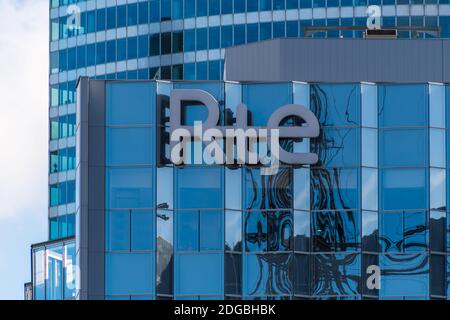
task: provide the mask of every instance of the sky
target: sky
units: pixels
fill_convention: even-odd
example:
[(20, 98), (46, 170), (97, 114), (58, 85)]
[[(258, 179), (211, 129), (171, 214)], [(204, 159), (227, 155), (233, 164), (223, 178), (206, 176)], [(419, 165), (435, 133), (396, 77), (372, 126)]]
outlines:
[(30, 244), (46, 241), (47, 239), (48, 128), (48, 0), (0, 0), (0, 157), (0, 299), (23, 299), (23, 284), (31, 280)]

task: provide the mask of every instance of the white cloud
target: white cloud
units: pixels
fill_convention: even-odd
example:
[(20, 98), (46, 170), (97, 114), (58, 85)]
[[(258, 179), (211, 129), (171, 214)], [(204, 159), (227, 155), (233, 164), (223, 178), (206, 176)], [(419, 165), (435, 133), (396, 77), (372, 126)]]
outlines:
[(8, 0), (0, 0), (0, 181), (0, 227), (5, 217), (9, 220), (18, 215), (39, 215), (45, 220), (47, 203), (48, 113), (48, 0), (26, 0), (22, 1)]

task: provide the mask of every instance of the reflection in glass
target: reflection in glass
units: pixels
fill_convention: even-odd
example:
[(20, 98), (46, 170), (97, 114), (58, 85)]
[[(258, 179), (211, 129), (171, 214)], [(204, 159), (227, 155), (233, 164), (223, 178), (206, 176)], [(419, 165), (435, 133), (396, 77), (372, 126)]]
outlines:
[(320, 126), (358, 126), (360, 123), (360, 84), (315, 84), (311, 86), (311, 103), (310, 108), (319, 120)]
[(303, 210), (310, 210), (310, 172), (309, 168), (301, 168), (299, 169), (294, 169), (294, 209)]
[(158, 209), (173, 209), (173, 167), (157, 167), (157, 202), (156, 204)]
[(446, 145), (445, 136), (446, 132), (442, 129), (436, 129), (430, 128), (430, 167), (437, 167), (444, 168), (445, 166)]
[(278, 174), (266, 176), (262, 175), (260, 169), (256, 169), (246, 168), (245, 171), (246, 197), (246, 209), (265, 209), (292, 208), (292, 169), (283, 167), (279, 169)]
[(360, 268), (361, 262), (361, 258), (360, 254), (317, 254), (312, 257), (312, 268), (313, 272), (312, 287), (312, 295), (316, 296), (333, 295), (331, 296), (342, 295), (355, 295), (360, 293), (360, 284), (361, 272)]
[(336, 168), (332, 169), (311, 169), (311, 210), (333, 210), (359, 208), (358, 173), (358, 169), (345, 169)]
[(381, 296), (386, 297), (398, 297), (407, 296), (426, 297), (429, 292), (429, 262), (427, 254), (385, 254), (380, 255), (381, 279)]
[(361, 83), (361, 101), (362, 99), (361, 106), (361, 125), (365, 127), (377, 128), (378, 124), (377, 95), (377, 87), (375, 84)]
[(237, 254), (225, 253), (225, 294), (241, 296), (242, 294), (242, 255)]
[(440, 128), (445, 128), (445, 118), (446, 120), (445, 111), (445, 86), (440, 84), (429, 84), (429, 91), (430, 125), (431, 127)]
[(359, 211), (323, 211), (319, 212), (312, 212), (311, 229), (313, 241), (313, 250), (317, 252), (338, 251), (356, 251), (360, 246), (360, 227), (361, 229), (360, 215)]
[(311, 139), (311, 152), (316, 153), (319, 158), (319, 162), (313, 166), (355, 166), (359, 164), (360, 144), (359, 140), (360, 138), (360, 129), (345, 128), (341, 129), (331, 128), (322, 128), (320, 131), (320, 137)]
[(242, 207), (242, 169), (238, 168), (237, 169), (225, 168), (225, 207), (228, 209), (235, 209), (240, 210)]
[(166, 294), (170, 295), (173, 294), (173, 211), (158, 210), (156, 218), (157, 220), (157, 260), (156, 289), (158, 294)]
[(386, 84), (384, 85), (378, 85), (379, 128), (414, 126), (428, 126), (428, 89), (426, 84)]
[(292, 236), (293, 230), (292, 211), (250, 211), (245, 214), (244, 228), (245, 232), (245, 244), (247, 252), (276, 251), (286, 251), (292, 249)]
[(446, 170), (442, 169), (430, 168), (430, 209), (446, 210)]
[(236, 211), (226, 210), (225, 223), (226, 224), (225, 231), (225, 250), (230, 251), (242, 251), (242, 211)]
[(361, 187), (362, 199), (362, 210), (378, 210), (378, 170), (370, 168), (362, 168), (362, 183)]
[(378, 163), (378, 130), (374, 129), (366, 128), (361, 129), (362, 139), (362, 155), (361, 164), (364, 166), (373, 167), (377, 167)]
[(250, 254), (245, 256), (246, 260), (246, 269), (245, 271), (247, 276), (246, 285), (246, 290), (245, 295), (253, 296), (276, 295), (292, 295), (293, 277), (291, 270), (291, 266), (293, 258), (293, 254)]
[(310, 212), (300, 211), (294, 211), (294, 250), (296, 251), (309, 252), (310, 248), (311, 229)]

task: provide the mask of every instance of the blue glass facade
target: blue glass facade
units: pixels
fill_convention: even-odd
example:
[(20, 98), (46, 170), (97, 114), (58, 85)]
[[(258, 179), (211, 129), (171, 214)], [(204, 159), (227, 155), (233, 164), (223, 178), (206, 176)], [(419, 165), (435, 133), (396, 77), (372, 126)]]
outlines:
[[(50, 116), (50, 156), (49, 217), (55, 220), (64, 215), (74, 214), (73, 197), (58, 197), (74, 183), (74, 169), (63, 161), (56, 167), (53, 161), (67, 148), (72, 151), (75, 146), (74, 128), (75, 124), (76, 81), (78, 77), (83, 76), (100, 79), (125, 79), (222, 80), (224, 73), (224, 51), (227, 47), (282, 37), (304, 37), (304, 26), (366, 26), (366, 9), (367, 5), (380, 5), (382, 9), (382, 26), (412, 26), (441, 27), (441, 37), (450, 37), (450, 5), (447, 0), (406, 1), (402, 0), (247, 0), (157, 0), (104, 1), (50, 0), (50, 79), (49, 84)], [(323, 38), (350, 37), (362, 37), (363, 31), (340, 30), (315, 33), (313, 37)], [(73, 29), (71, 5), (77, 5), (80, 11), (79, 26)], [(402, 31), (398, 36), (406, 38), (423, 38), (431, 36), (413, 31)], [(49, 236), (52, 240), (55, 234), (66, 234), (52, 229), (55, 224), (49, 223)]]
[[(448, 126), (449, 87), (441, 84), (307, 83), (145, 82), (106, 82), (105, 163), (105, 198), (104, 299), (424, 299), (448, 297), (448, 210), (446, 137)], [(220, 102), (222, 124), (233, 123), (237, 103), (245, 103), (253, 115), (252, 125), (265, 125), (270, 114), (282, 105), (292, 103), (306, 106), (317, 116), (321, 127), (319, 137), (285, 144), (285, 148), (298, 151), (309, 150), (319, 155), (318, 164), (307, 166), (283, 165), (275, 176), (263, 176), (259, 167), (249, 166), (191, 165), (175, 166), (164, 159), (169, 147), (160, 133), (167, 131), (168, 118), (164, 116), (172, 89), (194, 89), (206, 90)], [(205, 119), (203, 107), (194, 102), (185, 104), (184, 123)], [(381, 269), (381, 285), (378, 290), (367, 286), (371, 265)]]
[[(139, 115), (113, 108), (108, 112), (107, 149), (108, 182), (107, 223), (107, 262), (119, 267), (132, 265), (123, 252), (137, 253), (132, 258), (141, 265), (154, 266), (155, 277), (151, 276), (145, 287), (127, 289), (128, 278), (106, 285), (106, 298), (223, 297), (321, 297), (312, 283), (318, 279), (327, 283), (325, 270), (315, 269), (320, 252), (328, 252), (321, 261), (335, 267), (332, 259), (355, 257), (346, 268), (375, 261), (389, 270), (406, 269), (405, 265), (392, 265), (371, 251), (402, 255), (417, 249), (427, 257), (427, 268), (445, 268), (446, 254), (429, 254), (432, 244), (438, 253), (445, 252), (446, 243), (433, 238), (432, 226), (446, 235), (446, 186), (447, 152), (441, 146), (446, 143), (445, 110), (438, 109), (448, 94), (438, 85), (311, 84), (306, 86), (289, 83), (250, 85), (211, 83), (201, 85), (220, 101), (233, 101), (222, 106), (234, 111), (238, 102), (243, 102), (252, 110), (254, 125), (265, 125), (274, 107), (311, 96), (303, 102), (320, 118), (323, 133), (309, 145), (294, 145), (320, 154), (319, 165), (310, 169), (284, 168), (278, 179), (282, 184), (273, 195), (267, 194), (267, 185), (275, 181), (262, 179), (256, 168), (187, 168), (157, 167), (161, 156), (154, 147), (161, 133), (169, 130), (142, 101), (148, 101), (158, 108), (154, 95), (168, 95), (173, 87), (198, 87), (198, 84), (143, 83), (144, 90), (135, 84), (124, 84), (108, 92), (108, 100), (120, 102), (124, 95), (130, 105), (130, 92), (134, 92), (133, 108), (139, 109)], [(49, 141), (49, 241), (75, 236), (76, 198), (76, 81), (81, 76), (113, 80), (221, 80), (224, 76), (224, 54), (227, 47), (282, 37), (304, 37), (304, 26), (365, 26), (367, 5), (381, 5), (383, 26), (413, 26), (440, 27), (442, 38), (450, 38), (450, 3), (446, 0), (405, 1), (397, 0), (156, 0), (102, 1), (50, 0)], [(264, 273), (251, 280), (242, 274), (230, 274), (231, 269), (247, 270), (251, 264), (264, 266), (263, 270), (294, 270), (297, 264), (310, 266), (307, 274), (290, 272), (290, 285), (270, 283), (268, 292), (255, 287), (267, 282)], [(188, 271), (200, 268), (219, 270), (224, 283), (213, 288), (190, 289)], [(325, 294), (348, 297), (378, 296), (372, 292), (363, 292), (364, 272), (355, 273), (362, 281), (350, 291)], [(316, 33), (315, 38), (362, 37), (362, 31), (341, 30)], [(80, 11), (80, 27), (73, 29), (68, 24), (70, 4), (78, 4)], [(280, 227), (278, 220), (283, 221), (283, 238), (260, 239), (261, 235)], [(391, 230), (383, 224), (383, 215), (388, 212), (396, 212), (385, 218), (403, 222), (400, 229)], [(423, 227), (427, 243), (420, 236), (408, 242), (401, 235)], [(202, 109), (192, 105), (185, 121), (190, 123), (202, 116)], [(413, 31), (399, 32), (400, 38), (427, 38), (431, 36)], [(192, 185), (191, 180), (198, 174), (212, 178), (201, 186)], [(210, 255), (209, 266), (196, 255), (190, 258), (191, 251)], [(427, 294), (418, 293), (413, 296), (446, 296), (442, 290), (432, 293), (429, 285)], [(221, 121), (228, 125), (232, 123), (232, 116), (224, 111)], [(310, 191), (301, 191), (294, 181), (305, 181)], [(125, 185), (131, 176), (135, 176), (138, 187)], [(144, 230), (156, 236), (151, 241), (141, 236)], [(177, 261), (182, 261), (187, 266), (177, 273)], [(344, 113), (330, 103), (348, 106)], [(382, 244), (371, 239), (372, 233), (383, 239)], [(389, 292), (382, 296), (412, 296)], [(213, 230), (203, 233), (202, 225), (208, 225)], [(336, 225), (325, 231), (322, 223)], [(404, 97), (411, 97), (411, 105), (404, 103)], [(426, 281), (446, 282), (443, 277)], [(414, 137), (414, 142), (405, 143), (406, 137)], [(258, 227), (246, 229), (254, 221)], [(372, 248), (365, 251), (364, 240)], [(238, 227), (242, 232), (229, 233)], [(330, 281), (332, 288), (341, 286)], [(252, 240), (246, 243), (246, 232)], [(370, 113), (363, 105), (370, 105)]]

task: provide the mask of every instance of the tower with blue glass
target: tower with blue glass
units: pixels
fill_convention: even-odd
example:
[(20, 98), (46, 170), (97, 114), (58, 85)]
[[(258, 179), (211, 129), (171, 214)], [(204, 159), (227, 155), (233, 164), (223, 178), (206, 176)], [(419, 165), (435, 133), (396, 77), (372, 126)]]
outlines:
[[(35, 299), (71, 299), (76, 297), (75, 275), (76, 255), (76, 192), (77, 188), (76, 133), (76, 84), (80, 77), (102, 80), (220, 80), (224, 77), (225, 48), (278, 38), (304, 38), (306, 26), (365, 26), (367, 5), (380, 5), (382, 15), (382, 26), (439, 27), (441, 37), (450, 37), (450, 3), (446, 0), (424, 0), (418, 1), (398, 0), (185, 0), (50, 0), (49, 79), (49, 119), (50, 123), (49, 156), (49, 242), (33, 245), (33, 282)], [(312, 38), (363, 38), (362, 30), (330, 30), (313, 33)], [(381, 174), (388, 176), (396, 166), (394, 153), (399, 149), (392, 147), (392, 152), (375, 166), (373, 162), (357, 175), (359, 179), (386, 160), (386, 168)], [(400, 31), (399, 38), (430, 38), (429, 34), (412, 31)], [(163, 237), (141, 246), (168, 247), (175, 245)], [(223, 263), (241, 263), (247, 268), (252, 262), (239, 262), (238, 255), (221, 255)], [(74, 28), (70, 18), (75, 12), (68, 10), (74, 4), (79, 10), (79, 24)], [(341, 169), (350, 176), (351, 167), (363, 164), (363, 156)], [(207, 199), (220, 201), (210, 208), (227, 208), (224, 200), (212, 196)], [(168, 255), (163, 262), (155, 262), (155, 270), (172, 263)], [(186, 247), (201, 248), (201, 235), (197, 243), (189, 244), (192, 239), (185, 239)], [(431, 160), (427, 158), (409, 166), (427, 166)], [(259, 245), (262, 229), (254, 230), (255, 243)], [(221, 242), (204, 250), (222, 250), (225, 244)], [(165, 211), (168, 200), (152, 204)], [(221, 296), (226, 293), (227, 283), (222, 290), (206, 296)], [(395, 130), (386, 130), (386, 135), (393, 134), (386, 141), (395, 141)], [(186, 293), (159, 293), (166, 297), (181, 296)], [(51, 276), (51, 272), (59, 274), (64, 281), (53, 283), (58, 277)], [(200, 213), (192, 213), (194, 220), (201, 224)], [(132, 224), (132, 212), (122, 218)], [(225, 214), (217, 214), (210, 219), (219, 221)], [(363, 126), (361, 117), (356, 123), (342, 125)], [(229, 243), (232, 247), (243, 246), (242, 238), (239, 243)], [(366, 139), (364, 135), (354, 134), (354, 139)], [(424, 181), (428, 179), (432, 172), (425, 171)], [(222, 172), (217, 175), (225, 182), (226, 175)], [(213, 184), (199, 190), (214, 190)], [(429, 126), (419, 122), (411, 125), (422, 127)], [(240, 99), (252, 94), (242, 91)], [(410, 221), (403, 213), (401, 221)], [(122, 250), (135, 250), (130, 245)], [(154, 291), (150, 296), (156, 297), (158, 293)], [(361, 205), (350, 209), (362, 209)], [(242, 206), (242, 210), (254, 210)], [(247, 193), (242, 189), (242, 198)], [(397, 127), (386, 124), (386, 128)], [(331, 221), (342, 221), (335, 217)], [(162, 213), (165, 219), (170, 215)], [(175, 221), (171, 219), (154, 221)], [(419, 177), (411, 171), (411, 176)], [(174, 228), (174, 236), (179, 236)], [(104, 295), (115, 297), (113, 293)], [(181, 285), (175, 282), (172, 287)], [(152, 126), (157, 123), (145, 123)]]

